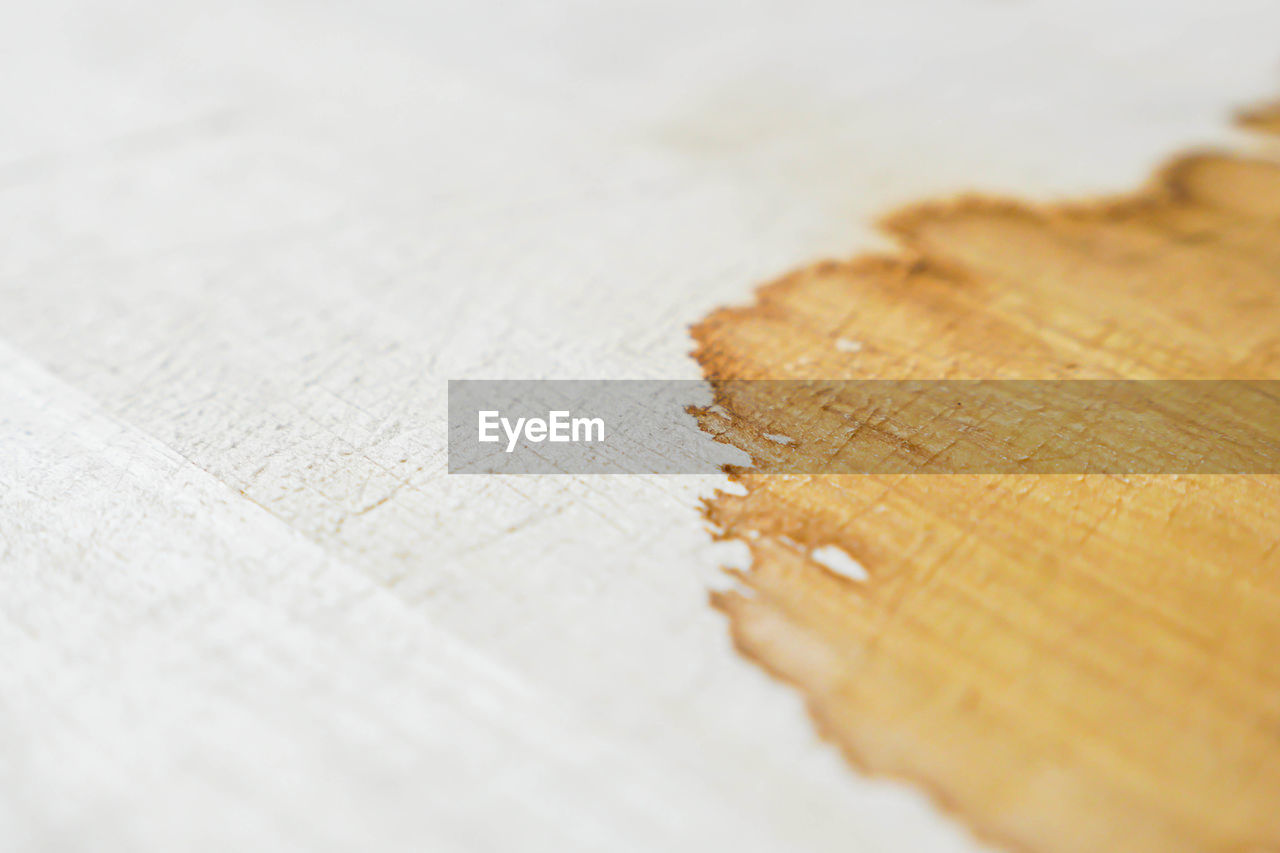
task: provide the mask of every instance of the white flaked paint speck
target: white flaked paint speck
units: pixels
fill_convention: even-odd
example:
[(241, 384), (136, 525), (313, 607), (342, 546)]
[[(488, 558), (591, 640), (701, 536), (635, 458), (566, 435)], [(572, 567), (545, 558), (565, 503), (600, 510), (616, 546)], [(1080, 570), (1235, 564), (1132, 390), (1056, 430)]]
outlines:
[(842, 549), (834, 545), (827, 545), (815, 549), (810, 553), (810, 557), (834, 573), (854, 581), (863, 582), (869, 579), (869, 574), (861, 564)]
[(835, 347), (838, 351), (846, 353), (855, 353), (860, 351), (864, 348), (862, 342), (842, 337), (835, 340)]

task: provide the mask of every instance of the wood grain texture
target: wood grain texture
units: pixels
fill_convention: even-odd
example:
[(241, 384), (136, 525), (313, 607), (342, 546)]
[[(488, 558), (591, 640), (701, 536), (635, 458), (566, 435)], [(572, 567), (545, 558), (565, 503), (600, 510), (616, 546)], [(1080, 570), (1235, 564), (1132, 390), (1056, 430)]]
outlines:
[[(741, 651), (804, 693), (817, 726), (858, 768), (915, 780), (984, 837), (1025, 850), (1230, 851), (1280, 850), (1280, 479), (1263, 476), (764, 476), (738, 475), (745, 494), (720, 493), (706, 508), (722, 536), (747, 542), (754, 559), (739, 591), (715, 595)], [(712, 383), (734, 378), (1274, 378), (1280, 374), (1280, 164), (1231, 154), (1196, 154), (1177, 159), (1137, 194), (1098, 202), (1045, 206), (974, 197), (907, 208), (884, 223), (902, 248), (896, 253), (814, 265), (761, 289), (754, 305), (718, 311), (696, 327), (697, 356)], [(755, 449), (763, 432), (785, 432), (795, 445), (772, 445), (776, 460), (810, 451), (805, 430), (822, 429), (821, 412), (753, 408), (749, 396), (720, 394), (732, 443)], [(867, 579), (836, 573), (814, 551), (835, 546), (858, 562)]]
[(973, 185), (1050, 195), (1126, 185), (1173, 145), (1220, 137), (1222, 111), (1273, 89), (1280, 7), (1249, 0), (1131, 2), (975, 3), (970, 0), (614, 2), (189, 0), (48, 0), (7, 8), (0, 47), (0, 338), (20, 369), (0, 371), (0, 843), (5, 850), (615, 850), (627, 849), (970, 853), (980, 847), (913, 787), (852, 773), (810, 727), (800, 700), (736, 655), (706, 596), (722, 562), (745, 562), (742, 545), (709, 542), (696, 502), (724, 478), (453, 478), (444, 465), (447, 378), (698, 378), (686, 326), (799, 262), (874, 244), (862, 222), (901, 200)]

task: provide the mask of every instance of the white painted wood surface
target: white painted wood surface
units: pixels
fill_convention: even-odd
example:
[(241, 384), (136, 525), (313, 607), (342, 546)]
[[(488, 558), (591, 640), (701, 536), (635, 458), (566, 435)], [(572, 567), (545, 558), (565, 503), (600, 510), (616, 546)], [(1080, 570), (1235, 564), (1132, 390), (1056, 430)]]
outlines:
[(449, 478), (444, 472), (444, 391), (447, 377), (697, 377), (684, 328), (715, 305), (747, 299), (753, 284), (812, 258), (874, 246), (865, 223), (888, 205), (923, 194), (979, 187), (1036, 196), (1129, 187), (1173, 147), (1225, 138), (1224, 116), (1280, 81), (1280, 7), (1266, 2), (1083, 4), (1028, 2), (534, 4), (54, 2), (8, 6), (0, 37), (0, 631), (0, 849), (359, 849), (970, 850), (975, 844), (909, 787), (856, 777), (813, 734), (796, 697), (735, 657), (705, 592), (742, 553), (709, 543), (695, 504), (718, 478)]

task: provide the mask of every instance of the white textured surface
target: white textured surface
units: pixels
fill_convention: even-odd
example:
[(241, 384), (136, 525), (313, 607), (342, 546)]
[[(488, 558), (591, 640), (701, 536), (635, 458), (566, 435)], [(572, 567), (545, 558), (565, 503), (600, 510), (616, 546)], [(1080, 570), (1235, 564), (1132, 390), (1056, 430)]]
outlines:
[(0, 849), (456, 848), (965, 850), (972, 843), (907, 787), (855, 777), (815, 738), (796, 698), (735, 657), (705, 594), (739, 553), (709, 544), (695, 504), (716, 478), (447, 478), (443, 458), (445, 379), (465, 377), (696, 377), (685, 327), (717, 304), (744, 300), (755, 283), (814, 257), (871, 245), (864, 222), (887, 205), (922, 194), (978, 187), (1033, 195), (1130, 187), (1168, 149), (1221, 137), (1226, 112), (1280, 83), (1280, 8), (1273, 3), (1151, 4), (1012, 2), (549, 4), (58, 3), (9, 4), (0, 40), (0, 570)]

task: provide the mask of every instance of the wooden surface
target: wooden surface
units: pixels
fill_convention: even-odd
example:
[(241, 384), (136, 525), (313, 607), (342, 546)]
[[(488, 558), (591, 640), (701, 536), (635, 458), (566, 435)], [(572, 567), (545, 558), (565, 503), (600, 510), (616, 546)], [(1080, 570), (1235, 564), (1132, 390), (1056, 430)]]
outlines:
[[(740, 649), (805, 693), (817, 725), (860, 768), (916, 780), (984, 836), (1023, 850), (1232, 851), (1280, 848), (1280, 527), (1280, 476), (1085, 474), (1083, 466), (1055, 475), (741, 476), (745, 494), (723, 493), (708, 506), (708, 518), (754, 553), (746, 591), (719, 595)], [(1280, 160), (1206, 155), (1178, 160), (1141, 193), (1091, 205), (1040, 207), (978, 199), (910, 208), (888, 220), (904, 246), (901, 254), (813, 266), (769, 285), (750, 308), (721, 310), (697, 327), (698, 355), (709, 378), (1254, 379), (1280, 376)], [(754, 454), (764, 472), (807, 470), (803, 460), (831, 458), (829, 411), (856, 404), (857, 390), (781, 407), (728, 386), (717, 395), (724, 437)], [(813, 551), (835, 548), (861, 567), (856, 580), (833, 573)], [(908, 395), (880, 395), (869, 433), (895, 420)], [(903, 452), (926, 472), (937, 452), (927, 440)], [(760, 435), (777, 433), (791, 441), (763, 449)], [(1114, 432), (1091, 440), (1124, 443)]]
[(892, 203), (972, 187), (1038, 196), (1132, 186), (1166, 150), (1220, 137), (1224, 114), (1273, 90), (1277, 10), (1259, 3), (1076, 5), (1026, 3), (494, 5), (48, 2), (12, 8), (0, 30), (0, 224), (0, 847), (7, 849), (521, 849), (970, 850), (976, 842), (911, 786), (859, 777), (814, 735), (799, 698), (738, 657), (706, 590), (725, 585), (718, 566), (747, 562), (743, 547), (711, 543), (697, 505), (723, 478), (450, 479), (444, 472), (444, 380), (465, 377), (698, 377), (687, 326), (786, 269), (873, 245), (866, 224)]

